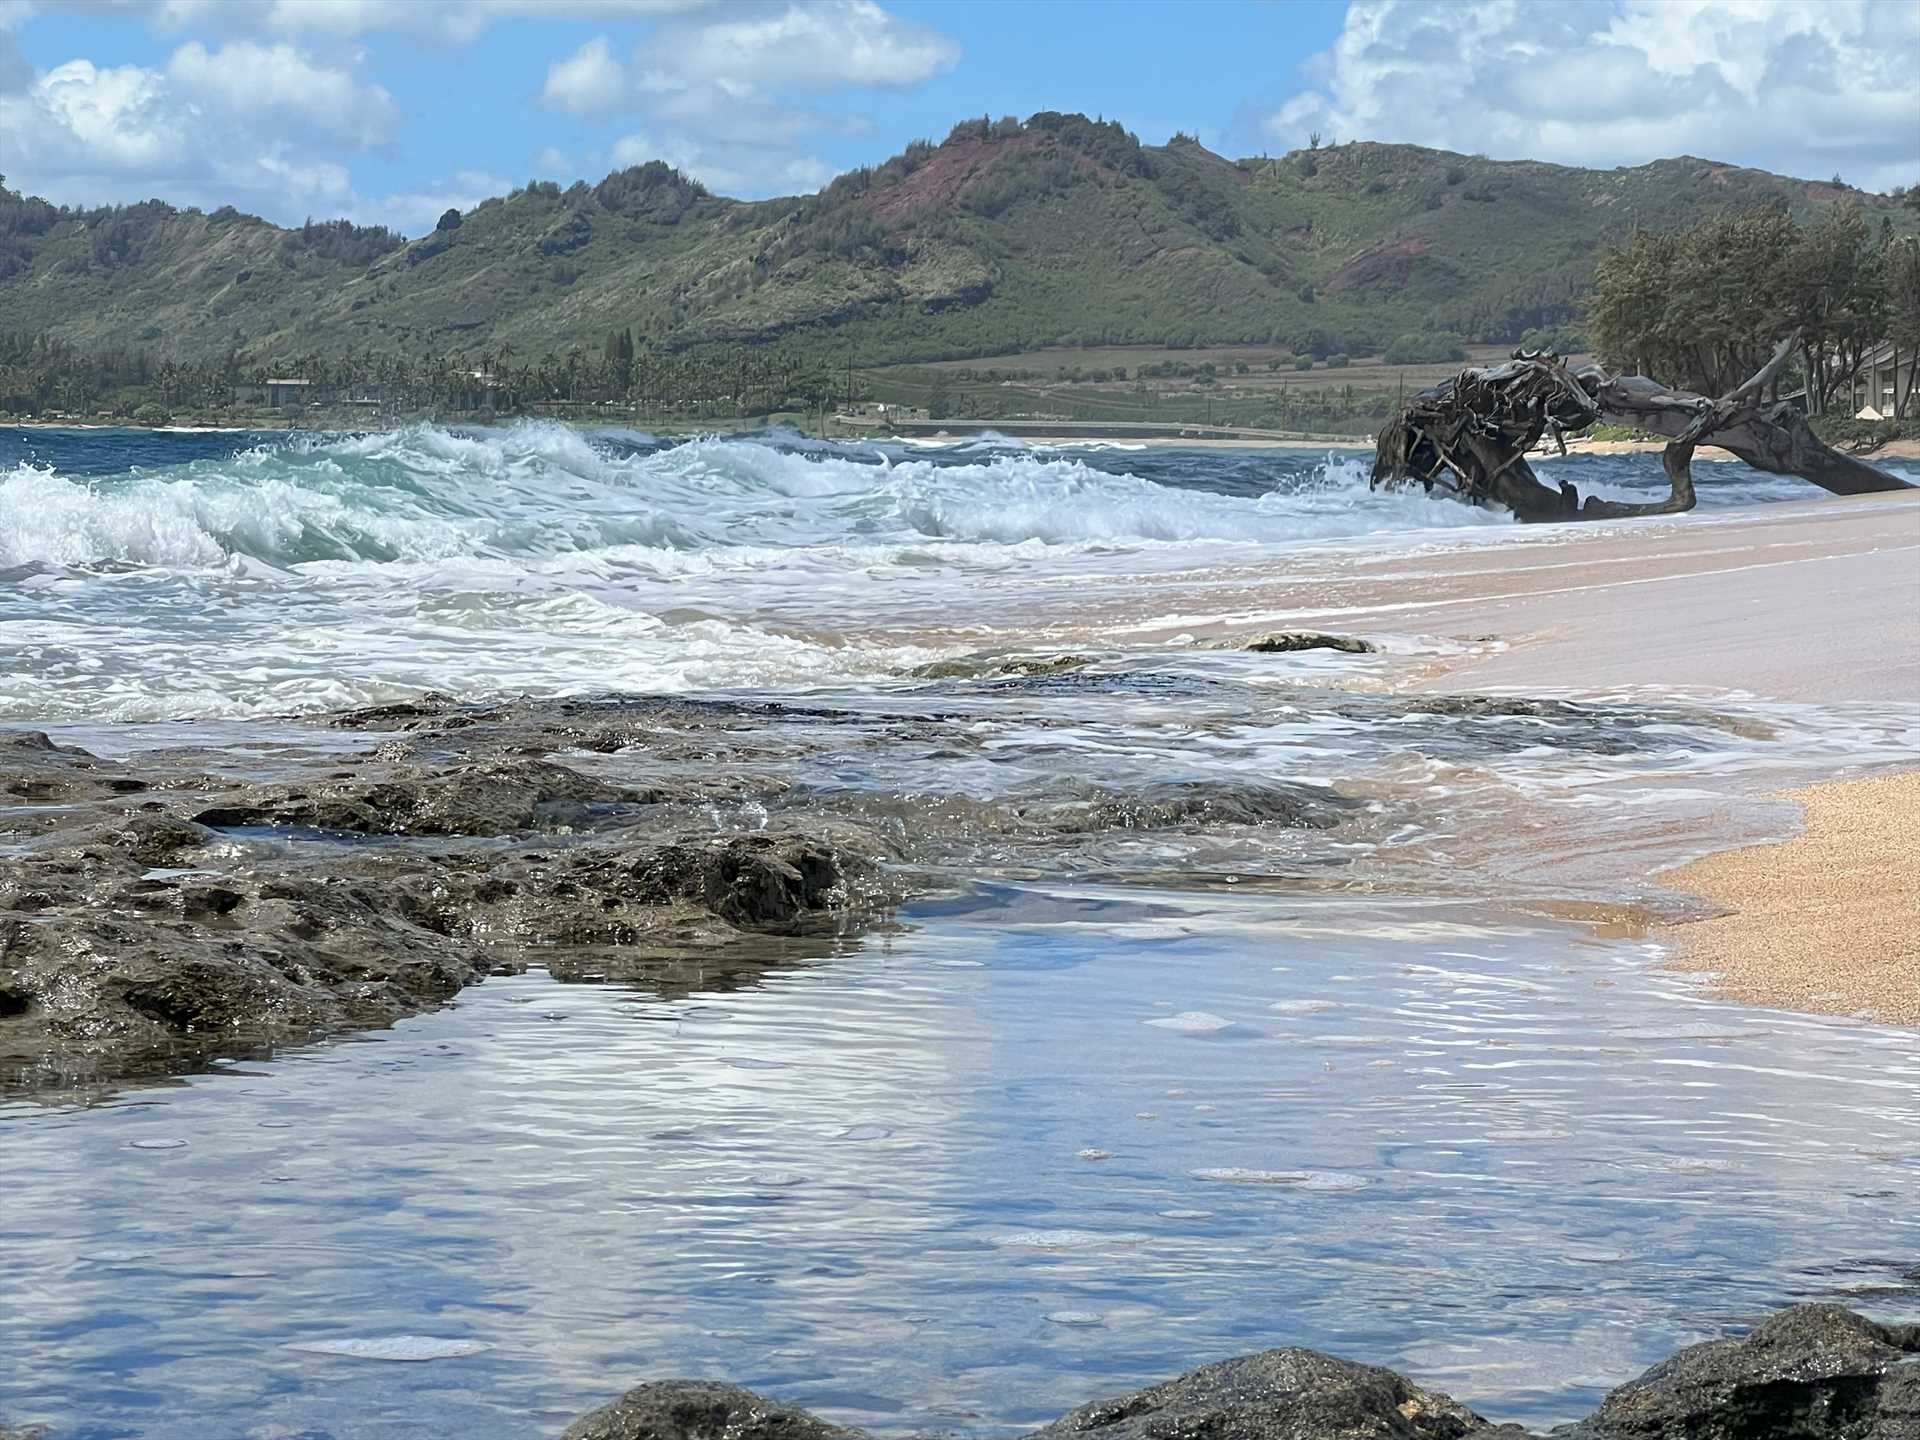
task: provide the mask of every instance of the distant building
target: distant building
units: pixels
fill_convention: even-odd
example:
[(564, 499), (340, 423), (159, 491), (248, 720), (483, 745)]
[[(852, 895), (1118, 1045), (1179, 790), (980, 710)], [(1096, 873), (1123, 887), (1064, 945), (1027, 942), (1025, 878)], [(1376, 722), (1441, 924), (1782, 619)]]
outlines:
[(262, 383), (239, 384), (233, 387), (234, 404), (247, 405), (264, 405), (270, 408), (294, 408), (304, 404), (311, 394), (312, 382), (302, 379), (269, 379)]
[(1916, 355), (1912, 351), (1901, 352), (1888, 340), (1868, 351), (1854, 379), (1852, 402), (1849, 412), (1854, 414), (1870, 408), (1883, 418), (1895, 417), (1903, 403), (1909, 403), (1914, 396)]

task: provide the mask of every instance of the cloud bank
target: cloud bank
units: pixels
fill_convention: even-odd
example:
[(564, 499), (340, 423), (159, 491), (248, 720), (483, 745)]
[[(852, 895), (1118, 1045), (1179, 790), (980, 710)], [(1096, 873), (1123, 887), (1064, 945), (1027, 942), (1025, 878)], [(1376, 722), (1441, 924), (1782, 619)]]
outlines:
[(1293, 97), (1265, 117), (1264, 132), (1276, 145), (1297, 146), (1316, 130), (1332, 138), (1400, 141), (1502, 158), (1530, 158), (1603, 168), (1680, 154), (1744, 163), (1817, 179), (1842, 170), (1847, 181), (1875, 191), (1920, 180), (1920, 11), (1914, 0), (1561, 0), (1552, 4), (1467, 0), (1441, 5), (1412, 0), (1352, 0), (1339, 41), (1313, 65), (1315, 87)]

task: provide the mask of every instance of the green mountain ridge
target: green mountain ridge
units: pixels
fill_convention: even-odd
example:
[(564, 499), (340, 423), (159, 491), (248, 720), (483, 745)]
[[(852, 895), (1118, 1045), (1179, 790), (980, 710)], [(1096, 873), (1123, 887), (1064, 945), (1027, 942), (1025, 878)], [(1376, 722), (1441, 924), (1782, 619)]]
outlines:
[(1579, 320), (1599, 251), (1639, 228), (1679, 229), (1727, 207), (1780, 202), (1801, 215), (1844, 198), (1910, 232), (1920, 217), (1889, 198), (1684, 156), (1605, 172), (1367, 142), (1234, 162), (1183, 137), (1146, 147), (1117, 124), (1043, 111), (1026, 121), (965, 121), (940, 145), (920, 141), (882, 165), (841, 176), (816, 195), (751, 202), (720, 198), (658, 161), (565, 189), (543, 181), (483, 203), (419, 240), (339, 221), (288, 230), (228, 208), (208, 214), (153, 202), (81, 212), (0, 189), (0, 329), (49, 333), (82, 348), (141, 347), (185, 361), (239, 352), (257, 361), (362, 353), (520, 355), (599, 347), (610, 328), (632, 327), (637, 342), (658, 350), (796, 345), (872, 363), (995, 355), (1052, 344), (1281, 343), (1302, 350), (1372, 352), (1405, 331), (1451, 331), (1487, 344)]

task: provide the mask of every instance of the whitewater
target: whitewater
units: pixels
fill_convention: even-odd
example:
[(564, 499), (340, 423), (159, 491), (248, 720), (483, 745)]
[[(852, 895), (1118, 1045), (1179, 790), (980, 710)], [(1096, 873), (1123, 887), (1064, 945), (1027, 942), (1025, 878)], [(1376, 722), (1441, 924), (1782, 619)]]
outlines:
[[(536, 423), (495, 430), (419, 426), (362, 435), (0, 430), (0, 721), (121, 721), (286, 716), (435, 692), (466, 696), (891, 684), (930, 662), (1048, 639), (1045, 616), (1100, 592), (1144, 603), (1155, 587), (1192, 589), (1226, 567), (1278, 554), (1335, 566), (1340, 554), (1498, 543), (1517, 530), (1504, 515), (1417, 493), (1370, 491), (1364, 453), (1056, 450), (988, 438), (943, 446), (821, 442), (789, 433), (681, 440)], [(1706, 506), (1803, 497), (1806, 487), (1733, 466), (1701, 466)], [(1595, 458), (1568, 461), (1583, 492), (1639, 494), (1653, 467)]]

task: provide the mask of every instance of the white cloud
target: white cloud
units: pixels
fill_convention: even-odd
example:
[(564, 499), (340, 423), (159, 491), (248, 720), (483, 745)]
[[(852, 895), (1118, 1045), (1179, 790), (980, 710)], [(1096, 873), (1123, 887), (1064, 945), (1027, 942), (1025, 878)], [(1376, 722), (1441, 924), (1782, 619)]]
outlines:
[(459, 44), (470, 43), (500, 21), (523, 18), (600, 21), (647, 18), (701, 8), (717, 0), (35, 0), (45, 10), (142, 14), (158, 29), (173, 31), (200, 28), (232, 33), (347, 38), (387, 31)]
[(1613, 166), (1684, 153), (1820, 178), (1839, 170), (1853, 183), (1877, 190), (1920, 177), (1920, 7), (1911, 0), (1607, 0), (1541, 5), (1508, 0), (1465, 0), (1440, 7), (1413, 0), (1353, 0), (1339, 41), (1317, 64), (1322, 82), (1269, 114), (1264, 127), (1279, 143), (1299, 145), (1313, 129), (1338, 138), (1402, 141), (1505, 158), (1535, 158), (1580, 165)]
[[(309, 207), (333, 208), (352, 195), (345, 168), (263, 124), (251, 125), (246, 145), (232, 143), (237, 110), (221, 95), (184, 95), (168, 72), (131, 65), (103, 68), (79, 58), (37, 75), (19, 92), (0, 95), (0, 132), (7, 136), (9, 183), (57, 201), (86, 204), (142, 198), (158, 193), (211, 208), (230, 203), (267, 209), (281, 217)], [(305, 128), (306, 118), (289, 114), (290, 128)]]
[(78, 58), (0, 88), (0, 123), (9, 185), (63, 204), (121, 203), (156, 196), (210, 210), (229, 204), (295, 224), (307, 215), (416, 215), (430, 204), (474, 203), (486, 193), (460, 183), (441, 193), (370, 202), (358, 197), (342, 155), (385, 144), (397, 117), (391, 98), (378, 86), (363, 84), (349, 71), (319, 64), (288, 46), (239, 41), (212, 52), (196, 41), (179, 46), (162, 66), (100, 66)]
[(377, 85), (361, 85), (348, 72), (316, 64), (285, 43), (268, 46), (248, 41), (233, 42), (212, 53), (196, 40), (180, 46), (169, 59), (166, 76), (188, 101), (220, 106), (236, 114), (254, 117), (273, 111), (299, 119), (318, 132), (365, 148), (389, 141), (398, 117), (389, 93)]
[(872, 126), (865, 118), (794, 102), (829, 92), (910, 88), (958, 62), (958, 44), (926, 26), (902, 20), (870, 0), (813, 0), (809, 3), (748, 3), (738, 0), (715, 17), (691, 17), (660, 26), (624, 65), (603, 35), (550, 67), (540, 102), (549, 108), (585, 116), (632, 115), (646, 127), (623, 137), (613, 148), (617, 164), (648, 158), (665, 158), (725, 194), (758, 195), (814, 189), (831, 177), (830, 168), (808, 148), (821, 136), (866, 133)]
[(550, 66), (541, 97), (542, 105), (580, 115), (611, 112), (619, 108), (627, 88), (626, 74), (620, 62), (613, 57), (608, 39), (602, 36), (588, 41), (574, 54)]
[(551, 145), (542, 149), (535, 159), (536, 170), (541, 178), (551, 178), (573, 174), (573, 166), (564, 153)]
[(613, 166), (624, 167), (661, 159), (721, 194), (736, 194), (762, 192), (791, 194), (815, 191), (834, 176), (831, 168), (816, 157), (791, 149), (773, 152), (744, 145), (707, 143), (669, 134), (655, 136), (638, 132), (623, 136), (613, 144), (610, 155)]
[(421, 190), (390, 195), (371, 200), (353, 200), (344, 212), (357, 222), (382, 224), (408, 234), (420, 234), (431, 229), (448, 208), (469, 212), (487, 197), (506, 194), (514, 183), (504, 177), (477, 170), (462, 170), (452, 177)]
[(844, 88), (912, 88), (958, 62), (958, 44), (925, 25), (903, 21), (869, 0), (812, 0), (758, 13), (729, 9), (725, 18), (701, 23), (680, 22), (663, 28), (646, 47), (654, 62), (641, 68), (637, 83), (649, 92), (673, 94), (711, 87), (736, 100), (779, 91), (823, 92)]

